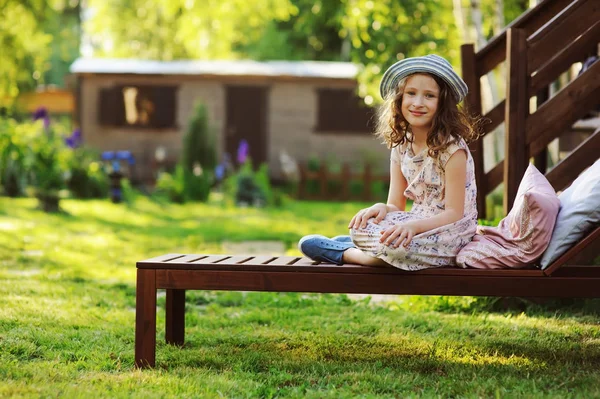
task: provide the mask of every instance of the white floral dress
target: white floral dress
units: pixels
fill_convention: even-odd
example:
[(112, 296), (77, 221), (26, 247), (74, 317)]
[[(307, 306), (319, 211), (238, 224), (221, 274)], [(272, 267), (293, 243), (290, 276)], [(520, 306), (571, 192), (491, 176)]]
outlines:
[[(364, 229), (351, 229), (350, 234), (355, 245), (366, 254), (378, 258), (395, 267), (412, 271), (421, 269), (456, 265), (456, 256), (460, 249), (472, 240), (477, 228), (476, 188), (473, 159), (465, 142), (452, 143), (440, 156), (439, 162), (429, 156), (426, 149), (415, 155), (410, 145), (398, 146), (392, 149), (391, 161), (399, 164), (408, 184), (404, 196), (413, 200), (412, 210), (407, 211), (390, 212), (378, 225), (370, 221)], [(465, 189), (465, 201), (463, 218), (454, 223), (442, 226), (414, 236), (408, 247), (401, 246), (394, 248), (379, 242), (382, 231), (394, 225), (414, 220), (421, 220), (441, 213), (445, 208), (445, 166), (450, 157), (459, 149), (467, 150), (467, 175)]]

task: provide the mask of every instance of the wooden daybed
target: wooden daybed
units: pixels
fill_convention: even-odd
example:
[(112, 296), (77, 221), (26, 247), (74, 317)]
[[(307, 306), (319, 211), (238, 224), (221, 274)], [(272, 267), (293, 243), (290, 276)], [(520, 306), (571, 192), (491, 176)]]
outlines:
[(314, 262), (308, 258), (294, 257), (169, 254), (137, 262), (135, 364), (139, 367), (155, 367), (157, 289), (166, 289), (166, 343), (180, 345), (184, 343), (185, 290), (213, 290), (248, 291), (338, 293), (479, 296), (536, 297), (600, 297), (600, 266), (579, 266), (571, 263), (583, 250), (598, 254), (600, 227), (598, 227), (546, 269), (492, 270), (449, 268), (441, 268), (410, 272), (389, 268), (374, 268), (348, 264), (340, 266)]

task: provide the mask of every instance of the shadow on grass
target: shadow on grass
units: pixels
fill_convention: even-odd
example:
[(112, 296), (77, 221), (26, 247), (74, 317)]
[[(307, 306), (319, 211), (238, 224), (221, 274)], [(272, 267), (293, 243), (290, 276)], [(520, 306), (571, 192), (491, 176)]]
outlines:
[[(166, 367), (172, 364), (221, 370), (233, 368), (239, 368), (249, 372), (268, 372), (273, 365), (279, 364), (291, 371), (299, 371), (313, 364), (335, 364), (366, 369), (385, 368), (404, 370), (425, 374), (438, 373), (445, 374), (450, 367), (455, 373), (458, 368), (467, 373), (489, 369), (519, 373), (526, 369), (530, 371), (553, 368), (563, 369), (570, 365), (593, 371), (600, 362), (600, 347), (581, 343), (565, 344), (567, 337), (558, 335), (554, 337), (559, 348), (552, 347), (546, 332), (531, 328), (523, 328), (525, 335), (532, 334), (533, 339), (513, 341), (496, 331), (494, 337), (456, 339), (451, 332), (447, 338), (440, 338), (441, 332), (435, 337), (419, 337), (409, 334), (400, 341), (387, 341), (381, 338), (348, 337), (325, 335), (309, 343), (291, 332), (288, 337), (275, 338), (234, 336), (204, 339), (192, 335), (183, 348), (173, 347), (165, 343), (159, 343), (158, 350), (166, 357), (161, 363)], [(545, 342), (536, 341), (537, 334)]]

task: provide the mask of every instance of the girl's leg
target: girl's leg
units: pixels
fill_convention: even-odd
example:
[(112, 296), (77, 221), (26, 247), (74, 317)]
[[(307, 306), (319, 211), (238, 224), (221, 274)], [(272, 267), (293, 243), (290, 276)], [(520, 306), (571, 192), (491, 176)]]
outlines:
[(391, 267), (390, 265), (382, 260), (368, 255), (356, 248), (350, 248), (344, 251), (342, 260), (345, 263), (357, 264), (366, 266), (379, 267)]

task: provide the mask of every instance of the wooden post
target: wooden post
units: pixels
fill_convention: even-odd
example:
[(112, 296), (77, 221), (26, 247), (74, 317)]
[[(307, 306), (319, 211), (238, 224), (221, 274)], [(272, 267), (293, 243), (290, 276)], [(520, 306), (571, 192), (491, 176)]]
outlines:
[(156, 270), (150, 269), (138, 269), (137, 274), (136, 297), (136, 314), (135, 337), (135, 365), (140, 368), (155, 367), (156, 337)]
[[(547, 170), (548, 151), (546, 146), (544, 149), (537, 154), (533, 154), (534, 156), (534, 164), (541, 173), (545, 174)], [(540, 106), (549, 99), (550, 87), (548, 86), (541, 89), (536, 93), (536, 107), (538, 110)]]
[(319, 197), (323, 199), (327, 199), (328, 189), (327, 191), (328, 176), (327, 169), (326, 165), (324, 161), (322, 161), (320, 166), (319, 173), (319, 184), (320, 190)]
[[(477, 68), (475, 53), (473, 44), (466, 44), (461, 46), (461, 53), (462, 73), (463, 79), (467, 85), (469, 90), (468, 94), (465, 100), (465, 105), (467, 112), (474, 115), (481, 116), (482, 111), (481, 104), (481, 92), (480, 77)], [(477, 202), (478, 218), (486, 218), (486, 203), (485, 199), (488, 192), (488, 183), (485, 179), (483, 152), (483, 136), (476, 141), (470, 144), (470, 148), (474, 162), (477, 191)]]
[(350, 196), (349, 190), (350, 180), (350, 167), (348, 163), (344, 163), (342, 167), (341, 178), (341, 183), (342, 187), (341, 190), (342, 196), (342, 200), (349, 200)]
[(513, 205), (519, 185), (526, 169), (528, 162), (528, 150), (526, 142), (526, 120), (529, 113), (527, 58), (527, 38), (526, 33), (523, 29), (511, 28), (507, 32), (507, 54), (506, 59), (508, 76), (506, 94), (505, 123), (506, 128), (505, 137), (504, 184), (504, 214), (508, 213)]
[(185, 290), (175, 289), (167, 289), (166, 292), (166, 342), (170, 344), (180, 345), (184, 345), (185, 317)]
[(363, 197), (365, 201), (367, 201), (371, 200), (372, 196), (372, 175), (371, 166), (370, 164), (366, 164), (365, 166), (363, 178), (364, 186), (363, 193)]
[(307, 168), (304, 164), (300, 164), (299, 167), (300, 171), (300, 175), (298, 191), (298, 198), (302, 200), (303, 198), (304, 200), (306, 196), (307, 174)]

